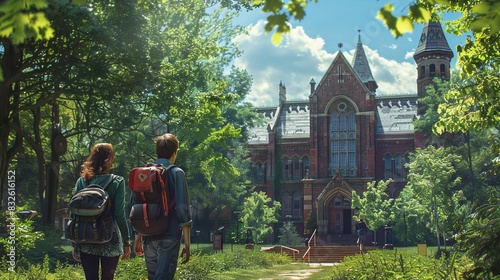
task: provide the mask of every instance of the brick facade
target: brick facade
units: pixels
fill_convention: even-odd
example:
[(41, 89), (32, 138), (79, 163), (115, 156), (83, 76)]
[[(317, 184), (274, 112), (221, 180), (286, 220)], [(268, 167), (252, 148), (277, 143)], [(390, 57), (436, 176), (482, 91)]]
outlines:
[[(278, 107), (256, 108), (264, 116), (267, 122), (265, 126), (254, 128), (250, 131), (251, 138), (248, 142), (252, 160), (256, 169), (256, 189), (267, 192), (270, 197), (282, 203), (281, 222), (292, 219), (299, 232), (305, 232), (304, 224), (312, 210), (316, 215), (319, 234), (352, 234), (354, 230), (351, 205), (352, 192), (362, 195), (368, 182), (393, 178), (394, 182), (389, 187), (390, 196), (397, 196), (406, 183), (406, 172), (404, 164), (409, 153), (425, 144), (425, 136), (414, 132), (412, 120), (419, 117), (417, 98), (425, 93), (423, 87), (430, 84), (437, 72), (443, 79), (449, 79), (449, 64), (453, 54), (449, 48), (439, 23), (430, 23), (425, 26), (414, 57), (419, 71), (416, 94), (410, 95), (376, 96), (376, 90), (378, 86), (372, 75), (360, 39), (351, 65), (340, 50), (318, 84), (314, 80), (310, 81), (311, 92), (307, 101), (286, 101), (286, 86), (280, 82)], [(275, 230), (275, 240), (279, 230)], [(410, 93), (416, 89), (407, 89)]]

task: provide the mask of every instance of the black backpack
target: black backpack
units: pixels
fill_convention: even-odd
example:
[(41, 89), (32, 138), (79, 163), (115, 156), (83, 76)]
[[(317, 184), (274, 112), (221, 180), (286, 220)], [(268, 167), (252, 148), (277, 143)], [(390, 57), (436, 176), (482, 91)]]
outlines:
[(176, 165), (169, 165), (167, 168), (160, 164), (149, 164), (144, 167), (138, 167), (131, 170), (129, 174), (129, 187), (132, 191), (133, 199), (133, 204), (129, 216), (129, 221), (136, 232), (144, 236), (152, 236), (159, 235), (167, 231), (168, 227), (168, 221), (169, 213), (175, 203), (173, 191), (169, 183), (169, 179), (168, 170)]
[(85, 181), (87, 186), (73, 195), (68, 204), (68, 210), (71, 211), (71, 218), (66, 227), (65, 232), (66, 239), (70, 240), (76, 244), (102, 244), (110, 241), (113, 236), (114, 228), (112, 205), (109, 195), (106, 189), (116, 176), (112, 174), (100, 184), (89, 184)]

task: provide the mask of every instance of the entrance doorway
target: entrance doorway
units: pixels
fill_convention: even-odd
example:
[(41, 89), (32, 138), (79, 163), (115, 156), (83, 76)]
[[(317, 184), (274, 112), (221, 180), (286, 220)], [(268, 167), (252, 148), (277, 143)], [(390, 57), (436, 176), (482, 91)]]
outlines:
[(341, 235), (346, 234), (352, 234), (352, 216), (351, 201), (343, 196), (344, 195), (339, 194), (329, 203), (329, 207), (328, 215), (329, 213), (328, 222), (328, 233), (331, 234)]

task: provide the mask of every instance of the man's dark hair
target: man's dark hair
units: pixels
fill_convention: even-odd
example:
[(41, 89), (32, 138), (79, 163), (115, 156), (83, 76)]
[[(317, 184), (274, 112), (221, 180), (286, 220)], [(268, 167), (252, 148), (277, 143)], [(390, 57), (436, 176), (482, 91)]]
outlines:
[(169, 159), (178, 149), (179, 142), (175, 136), (175, 135), (168, 133), (165, 134), (157, 137), (155, 141), (156, 145), (156, 153), (159, 159), (160, 158), (165, 158)]

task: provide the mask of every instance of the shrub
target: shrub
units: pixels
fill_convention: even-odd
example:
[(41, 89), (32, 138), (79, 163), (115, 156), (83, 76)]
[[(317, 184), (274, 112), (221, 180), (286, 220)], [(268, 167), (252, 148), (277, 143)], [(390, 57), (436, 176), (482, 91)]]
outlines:
[(251, 250), (235, 250), (237, 251), (212, 254), (208, 255), (202, 255), (198, 254), (192, 255), (190, 260), (187, 264), (178, 266), (178, 271), (176, 275), (176, 279), (189, 279), (194, 280), (201, 279), (205, 280), (218, 279), (220, 274), (226, 271), (237, 269), (248, 269), (264, 267), (270, 267), (275, 265), (291, 263), (291, 259), (287, 256), (273, 253), (263, 252)]
[(455, 260), (455, 255), (450, 259), (441, 258), (437, 259), (430, 257), (426, 257), (409, 253), (398, 253), (397, 250), (392, 251), (388, 250), (375, 250), (367, 253), (345, 258), (343, 262), (332, 268), (332, 280), (343, 279), (459, 279), (460, 271), (463, 267), (464, 259)]
[(47, 254), (42, 263), (38, 264), (28, 265), (27, 268), (19, 267), (16, 266), (15, 272), (9, 272), (1, 276), (6, 277), (0, 279), (21, 280), (58, 280), (62, 279), (81, 280), (85, 279), (83, 272), (79, 269), (75, 269), (75, 266), (72, 265), (62, 264), (58, 262), (57, 263), (53, 273), (49, 272), (49, 258)]

